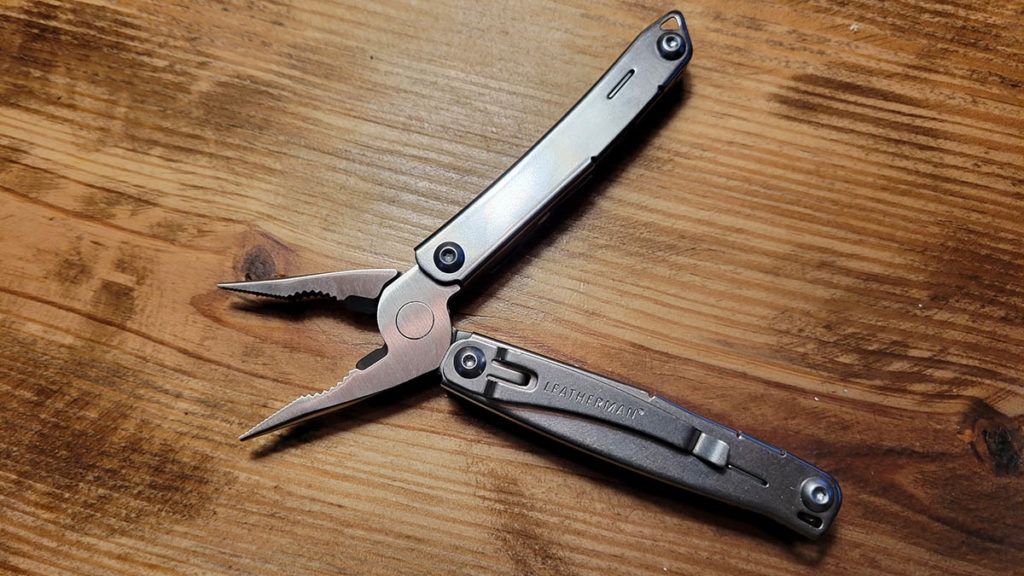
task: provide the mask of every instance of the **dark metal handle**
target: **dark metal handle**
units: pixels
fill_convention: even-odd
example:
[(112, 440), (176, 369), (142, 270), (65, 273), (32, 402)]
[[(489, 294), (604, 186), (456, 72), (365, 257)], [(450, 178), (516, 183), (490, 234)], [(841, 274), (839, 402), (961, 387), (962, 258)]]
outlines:
[(479, 335), (460, 333), (440, 366), (444, 386), (451, 392), (510, 419), (580, 449), (655, 478), (771, 517), (804, 536), (815, 538), (825, 533), (839, 511), (842, 496), (836, 479), (812, 465), (774, 447), (691, 412), (667, 400), (639, 389)]
[(473, 201), (416, 248), (416, 263), (428, 276), (441, 283), (463, 283), (488, 263), (503, 253), (565, 195), (577, 188), (596, 162), (630, 125), (634, 123), (680, 75), (692, 52), (683, 17), (679, 12), (670, 12), (644, 30), (585, 96), (539, 141), (518, 161)]

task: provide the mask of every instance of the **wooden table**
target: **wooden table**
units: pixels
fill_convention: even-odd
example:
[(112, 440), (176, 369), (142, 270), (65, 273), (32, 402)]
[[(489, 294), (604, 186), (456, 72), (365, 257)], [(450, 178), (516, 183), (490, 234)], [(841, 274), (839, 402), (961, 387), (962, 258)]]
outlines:
[(0, 387), (0, 573), (575, 574), (1018, 573), (1024, 564), (1024, 374), (1024, 156), (1022, 8), (1021, 2), (689, 1), (682, 8), (696, 48), (680, 95), (544, 235), (455, 309), (456, 324), (652, 390), (814, 462), (838, 478), (846, 501), (832, 532), (820, 542), (803, 540), (756, 516), (648, 481), (555, 446), (448, 398), (430, 377), (283, 434), (241, 445), (236, 435), (297, 395), (329, 387), (379, 342), (373, 321), (328, 304), (269, 306), (214, 289), (217, 281), (367, 267), (409, 267), (414, 246), (498, 176), (562, 115), (643, 27), (674, 6), (649, 3), (269, 2), (159, 2), (146, 5), (7, 0), (0, 9)]

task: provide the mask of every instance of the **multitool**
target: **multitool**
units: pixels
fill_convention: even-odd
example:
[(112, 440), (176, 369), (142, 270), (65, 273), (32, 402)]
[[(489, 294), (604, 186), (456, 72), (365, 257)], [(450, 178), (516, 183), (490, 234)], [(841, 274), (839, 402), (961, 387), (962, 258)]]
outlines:
[(343, 380), (330, 389), (296, 399), (241, 436), (242, 440), (264, 434), (341, 408), (431, 372), (439, 372), (442, 386), (454, 395), (574, 447), (659, 480), (763, 514), (808, 537), (819, 537), (829, 528), (841, 505), (838, 483), (827, 473), (788, 453), (687, 410), (663, 398), (634, 387), (485, 336), (453, 330), (448, 302), (536, 226), (559, 201), (578, 188), (614, 145), (680, 77), (693, 51), (682, 15), (673, 10), (645, 29), (576, 105), (519, 160), (468, 205), (415, 248), (415, 263), (404, 273), (387, 269), (360, 270), (221, 284), (224, 289), (291, 300), (315, 296), (334, 298), (358, 309), (375, 308), (378, 327), (385, 345), (363, 358)]

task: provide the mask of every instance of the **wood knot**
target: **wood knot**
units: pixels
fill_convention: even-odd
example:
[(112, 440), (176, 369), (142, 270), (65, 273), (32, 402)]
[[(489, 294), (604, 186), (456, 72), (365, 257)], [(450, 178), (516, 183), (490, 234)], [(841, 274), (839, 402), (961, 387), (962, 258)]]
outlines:
[(262, 231), (250, 231), (245, 237), (243, 250), (235, 265), (237, 275), (246, 281), (270, 279), (288, 274), (294, 255), (294, 251), (286, 245), (269, 234)]
[(1022, 472), (1022, 442), (1020, 422), (999, 411), (982, 400), (975, 400), (964, 414), (962, 428), (964, 437), (970, 444), (973, 453), (980, 462), (991, 468), (996, 476), (1020, 476)]
[(240, 271), (245, 281), (260, 280), (270, 279), (277, 275), (277, 268), (272, 253), (265, 246), (257, 245), (248, 249), (243, 255), (240, 266)]

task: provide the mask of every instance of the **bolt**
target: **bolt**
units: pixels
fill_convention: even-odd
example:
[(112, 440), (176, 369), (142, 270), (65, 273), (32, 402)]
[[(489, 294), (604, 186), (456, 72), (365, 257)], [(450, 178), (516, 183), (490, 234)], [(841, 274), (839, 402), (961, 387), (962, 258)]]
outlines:
[(452, 242), (446, 242), (437, 247), (434, 254), (434, 262), (438, 269), (446, 273), (456, 272), (461, 268), (465, 261), (465, 256), (462, 248), (459, 244)]
[(810, 510), (814, 512), (823, 512), (831, 508), (834, 501), (834, 494), (830, 485), (820, 478), (813, 477), (804, 481), (801, 487), (801, 499), (804, 505)]
[(485, 357), (482, 351), (478, 348), (474, 346), (466, 346), (458, 351), (455, 355), (454, 360), (454, 366), (457, 373), (465, 378), (471, 379), (480, 376), (483, 372), (486, 365)]
[(657, 41), (658, 50), (662, 57), (672, 61), (678, 59), (686, 52), (686, 45), (682, 36), (676, 32), (670, 31), (662, 34)]

